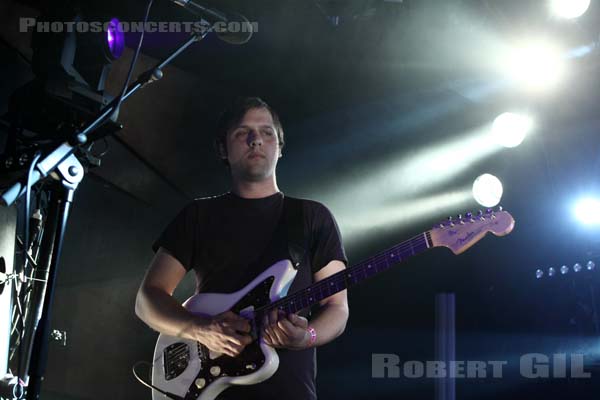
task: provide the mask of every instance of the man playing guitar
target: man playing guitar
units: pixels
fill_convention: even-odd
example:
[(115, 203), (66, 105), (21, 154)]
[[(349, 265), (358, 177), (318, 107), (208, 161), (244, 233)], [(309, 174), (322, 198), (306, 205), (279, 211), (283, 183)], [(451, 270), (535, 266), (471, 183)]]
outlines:
[(232, 293), (239, 290), (276, 261), (290, 258), (288, 250), (289, 232), (293, 230), (294, 218), (285, 218), (288, 205), (294, 201), (299, 228), (306, 243), (304, 256), (296, 267), (297, 273), (288, 292), (293, 293), (344, 269), (347, 261), (336, 222), (327, 208), (318, 202), (288, 198), (279, 191), (276, 179), (276, 168), (284, 143), (283, 131), (277, 114), (260, 98), (237, 99), (222, 115), (217, 128), (216, 149), (231, 173), (231, 192), (218, 196), (195, 200), (184, 208), (165, 230), (153, 246), (156, 253), (137, 294), (135, 309), (137, 316), (153, 329), (163, 334), (199, 342), (212, 352), (236, 358), (255, 339), (279, 350), (279, 366), (274, 375), (262, 383), (231, 387), (219, 395), (217, 399), (316, 399), (316, 347), (332, 341), (344, 331), (349, 314), (346, 289), (320, 301), (312, 316), (309, 310), (288, 314), (275, 310), (264, 315), (258, 334), (251, 334), (252, 327), (248, 319), (231, 311), (209, 316), (190, 312), (171, 296), (188, 271), (195, 270), (198, 292)]

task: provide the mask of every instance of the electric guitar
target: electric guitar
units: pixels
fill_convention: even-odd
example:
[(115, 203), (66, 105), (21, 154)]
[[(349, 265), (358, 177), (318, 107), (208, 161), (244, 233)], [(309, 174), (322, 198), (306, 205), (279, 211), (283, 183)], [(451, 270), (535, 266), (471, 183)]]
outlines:
[[(501, 208), (495, 212), (488, 209), (486, 213), (479, 212), (476, 216), (469, 213), (457, 220), (444, 222), (367, 260), (346, 269), (288, 296), (287, 292), (296, 274), (295, 270), (290, 260), (281, 260), (268, 268), (242, 289), (233, 293), (198, 293), (182, 303), (187, 310), (200, 315), (213, 316), (230, 310), (248, 319), (251, 323), (254, 338), (259, 330), (263, 315), (276, 308), (282, 310), (287, 314), (302, 310), (338, 292), (354, 285), (432, 247), (447, 247), (455, 254), (461, 254), (490, 232), (497, 236), (502, 236), (511, 232), (514, 226), (514, 218)], [(152, 374), (153, 400), (169, 398), (191, 400), (212, 400), (231, 385), (249, 385), (261, 382), (272, 376), (278, 368), (279, 359), (275, 349), (265, 344), (261, 338), (252, 342), (236, 358), (209, 351), (202, 343), (161, 334), (155, 347)]]

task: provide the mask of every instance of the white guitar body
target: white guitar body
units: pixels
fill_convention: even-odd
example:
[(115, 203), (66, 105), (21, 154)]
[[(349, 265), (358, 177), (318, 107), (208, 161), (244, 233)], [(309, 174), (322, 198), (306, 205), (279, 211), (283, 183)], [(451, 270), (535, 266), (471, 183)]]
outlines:
[[(212, 400), (231, 385), (249, 385), (261, 382), (272, 376), (278, 368), (279, 359), (275, 350), (260, 339), (253, 342), (236, 358), (211, 352), (198, 342), (177, 337), (161, 334), (155, 347), (153, 361), (152, 382), (157, 388), (187, 400)], [(212, 316), (231, 310), (249, 319), (253, 318), (255, 309), (285, 296), (297, 272), (289, 260), (283, 260), (274, 264), (258, 276), (244, 288), (236, 292), (228, 294), (210, 293), (201, 293), (191, 297), (182, 305), (194, 314)], [(153, 400), (166, 399), (169, 397), (153, 389)]]

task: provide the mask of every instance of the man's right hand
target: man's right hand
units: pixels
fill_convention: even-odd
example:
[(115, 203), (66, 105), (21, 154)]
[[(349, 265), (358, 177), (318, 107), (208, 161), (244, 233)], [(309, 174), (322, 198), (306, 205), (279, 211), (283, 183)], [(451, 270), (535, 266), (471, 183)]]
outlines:
[(231, 311), (226, 312), (210, 318), (201, 320), (196, 327), (195, 332), (198, 338), (197, 340), (204, 344), (209, 350), (227, 355), (233, 357), (239, 355), (247, 345), (254, 340), (249, 333), (251, 329), (249, 321)]

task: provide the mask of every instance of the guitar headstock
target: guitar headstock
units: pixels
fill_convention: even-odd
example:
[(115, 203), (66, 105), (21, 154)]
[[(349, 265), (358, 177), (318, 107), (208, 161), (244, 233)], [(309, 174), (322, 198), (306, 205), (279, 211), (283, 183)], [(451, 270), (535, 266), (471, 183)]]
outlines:
[(504, 236), (511, 232), (514, 227), (515, 221), (511, 215), (500, 207), (497, 211), (489, 209), (485, 212), (479, 211), (477, 214), (467, 213), (464, 216), (460, 215), (455, 219), (449, 218), (445, 221), (433, 227), (430, 232), (432, 240), (434, 246), (443, 246), (448, 248), (456, 254), (459, 254), (465, 251), (482, 238), (489, 232), (497, 236)]

